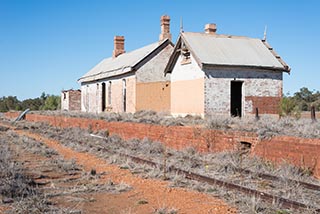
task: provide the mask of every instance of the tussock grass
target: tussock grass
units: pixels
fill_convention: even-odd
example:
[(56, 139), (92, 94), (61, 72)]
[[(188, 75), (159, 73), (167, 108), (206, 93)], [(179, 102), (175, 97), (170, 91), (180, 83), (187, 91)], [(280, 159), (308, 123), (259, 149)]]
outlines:
[(269, 138), (275, 136), (281, 135), (294, 136), (308, 138), (319, 138), (320, 134), (320, 122), (313, 122), (307, 119), (297, 119), (289, 117), (285, 117), (277, 118), (270, 116), (266, 116), (264, 115), (260, 116), (260, 120), (256, 121), (255, 118), (246, 117), (242, 118), (221, 116), (215, 116), (207, 117), (206, 123), (206, 127), (210, 129), (235, 130), (242, 131), (253, 132), (258, 134), (260, 138)]
[(58, 210), (56, 208), (50, 205), (50, 204), (35, 185), (30, 178), (26, 176), (22, 166), (17, 163), (13, 161), (13, 156), (11, 151), (9, 147), (8, 140), (5, 136), (1, 136), (0, 141), (0, 195), (3, 201), (10, 201), (10, 203), (14, 203), (14, 207), (6, 213), (51, 213)]
[(35, 111), (31, 113), (55, 116), (76, 117), (98, 119), (105, 120), (110, 122), (112, 121), (133, 122), (138, 123), (155, 124), (169, 126), (191, 126), (195, 125), (210, 129), (230, 130), (254, 132), (258, 134), (260, 138), (269, 138), (273, 136), (282, 135), (294, 136), (308, 138), (319, 138), (320, 134), (320, 121), (312, 122), (311, 119), (298, 119), (290, 117), (283, 117), (279, 118), (274, 116), (262, 115), (258, 121), (253, 117), (248, 116), (242, 118), (219, 115), (209, 115), (204, 119), (198, 116), (194, 116), (188, 115), (184, 117), (173, 117), (165, 113), (159, 113), (152, 111), (147, 111), (143, 110), (135, 113), (101, 113), (97, 114), (93, 113), (59, 111)]
[[(131, 189), (129, 185), (122, 183), (116, 184), (111, 181), (102, 184), (98, 183), (96, 179), (100, 177), (100, 174), (93, 175), (89, 172), (85, 174), (80, 166), (73, 160), (68, 161), (60, 157), (56, 151), (49, 148), (42, 142), (38, 142), (33, 139), (24, 136), (20, 136), (11, 131), (5, 133), (0, 133), (0, 206), (2, 202), (10, 203), (10, 209), (6, 213), (74, 213), (74, 209), (70, 207), (65, 208), (57, 207), (51, 203), (53, 197), (59, 197), (63, 195), (75, 195), (90, 193), (101, 192), (118, 193), (127, 191)], [(52, 187), (47, 187), (45, 192), (32, 178), (26, 176), (27, 172), (24, 165), (15, 159), (21, 156), (16, 153), (16, 149), (21, 152), (25, 151), (37, 155), (45, 157), (45, 159), (38, 160), (39, 165), (33, 173), (37, 174), (43, 171), (49, 171), (60, 175), (66, 173), (66, 175), (80, 174), (80, 178), (64, 178), (51, 181), (56, 184)], [(44, 124), (35, 124), (29, 125), (26, 123), (22, 124), (27, 128), (34, 127), (33, 131), (41, 128)], [(52, 135), (51, 130), (44, 130), (47, 135)]]
[[(294, 183), (286, 182), (284, 178), (288, 178), (310, 182), (320, 185), (320, 183), (303, 170), (285, 163), (279, 167), (270, 162), (264, 161), (260, 158), (247, 156), (240, 152), (224, 152), (212, 154), (201, 154), (192, 148), (188, 148), (182, 151), (178, 151), (168, 148), (164, 148), (162, 144), (145, 139), (143, 140), (134, 139), (126, 141), (115, 135), (110, 136), (105, 139), (95, 138), (91, 137), (89, 130), (82, 130), (78, 128), (61, 129), (51, 127), (45, 124), (29, 124), (35, 127), (34, 131), (49, 136), (53, 136), (65, 145), (79, 151), (87, 151), (118, 165), (125, 170), (129, 169), (134, 173), (143, 177), (164, 178), (171, 180), (173, 187), (184, 187), (193, 189), (197, 191), (209, 193), (227, 200), (231, 204), (235, 205), (244, 213), (277, 213), (278, 210), (282, 211), (279, 204), (275, 203), (271, 206), (262, 202), (257, 198), (252, 198), (220, 187), (212, 185), (208, 185), (189, 180), (180, 175), (168, 172), (168, 168), (172, 166), (203, 175), (245, 186), (254, 189), (258, 189), (273, 194), (290, 199), (298, 200), (311, 206), (318, 206), (320, 199), (315, 193), (308, 191)], [(257, 173), (266, 173), (283, 177), (284, 181), (269, 182), (261, 181), (254, 175), (240, 175), (236, 168), (248, 169)], [(127, 154), (151, 160), (161, 164), (166, 163), (167, 169), (165, 170), (161, 169), (134, 163), (129, 159), (116, 155), (119, 153)], [(104, 134), (103, 130), (94, 134)], [(233, 121), (232, 126), (237, 123)], [(24, 126), (28, 126), (27, 122)]]

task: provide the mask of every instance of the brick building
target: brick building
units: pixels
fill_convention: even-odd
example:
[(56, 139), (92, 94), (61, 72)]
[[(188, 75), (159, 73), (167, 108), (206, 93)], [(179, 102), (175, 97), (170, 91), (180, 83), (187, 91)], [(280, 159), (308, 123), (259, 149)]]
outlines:
[(81, 92), (80, 90), (76, 90), (70, 89), (72, 90), (63, 90), (61, 93), (61, 110), (72, 111), (80, 111), (81, 109)]
[(170, 76), (164, 76), (164, 70), (167, 64), (173, 49), (173, 45), (171, 41), (170, 26), (170, 16), (161, 16), (161, 32), (159, 41), (127, 53), (124, 47), (124, 36), (114, 36), (114, 48), (112, 56), (103, 60), (77, 81), (81, 84), (81, 110), (85, 112), (102, 112), (106, 111), (121, 112), (134, 112), (140, 110), (150, 110), (170, 112)]
[(239, 36), (221, 35), (216, 33), (216, 24), (206, 24), (204, 33), (181, 32), (172, 55), (165, 70), (165, 74), (171, 75), (171, 113), (174, 115), (182, 115), (191, 114), (203, 116), (209, 114), (221, 114), (237, 116), (249, 115), (254, 113), (257, 107), (261, 114), (277, 114), (279, 110), (279, 105), (282, 95), (282, 88), (283, 72), (290, 73), (290, 68), (275, 52), (264, 39), (264, 40)]

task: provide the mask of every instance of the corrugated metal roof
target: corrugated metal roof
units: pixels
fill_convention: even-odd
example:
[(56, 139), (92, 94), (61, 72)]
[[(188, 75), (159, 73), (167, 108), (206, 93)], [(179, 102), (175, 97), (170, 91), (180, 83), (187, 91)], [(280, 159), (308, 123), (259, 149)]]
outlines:
[(78, 80), (80, 82), (87, 82), (118, 75), (126, 73), (132, 71), (132, 68), (138, 63), (152, 52), (159, 46), (160, 46), (159, 41), (155, 43), (151, 44), (135, 50), (127, 53), (124, 53), (115, 58), (112, 58), (112, 57), (104, 59)]
[(268, 68), (272, 68), (279, 69), (288, 70), (276, 57), (260, 39), (256, 39), (252, 38), (221, 35), (214, 34), (216, 35), (201, 33), (192, 33), (186, 32), (181, 35), (184, 40), (191, 50), (201, 62), (202, 64), (215, 65), (243, 66), (250, 66)]

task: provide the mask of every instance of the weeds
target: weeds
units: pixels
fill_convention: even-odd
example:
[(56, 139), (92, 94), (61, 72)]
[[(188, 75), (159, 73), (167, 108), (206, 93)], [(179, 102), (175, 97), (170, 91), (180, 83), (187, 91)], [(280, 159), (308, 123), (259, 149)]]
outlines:
[[(92, 113), (76, 112), (54, 111), (35, 111), (30, 113), (49, 115), (56, 116), (75, 117), (97, 119), (105, 120), (110, 122), (115, 121), (131, 122), (140, 123), (155, 124), (167, 126), (185, 126), (200, 125), (206, 128), (212, 129), (244, 131), (254, 132), (258, 134), (260, 138), (269, 138), (278, 135), (284, 135), (301, 137), (312, 138), (319, 138), (320, 134), (320, 121), (312, 123), (309, 119), (298, 119), (290, 117), (283, 117), (279, 118), (274, 116), (261, 115), (259, 120), (257, 121), (251, 116), (240, 118), (221, 115), (209, 115), (204, 119), (198, 116), (194, 116), (188, 115), (184, 117), (173, 117), (168, 114), (142, 110), (135, 113), (104, 113), (96, 114)], [(92, 133), (92, 126), (91, 131)]]
[[(281, 167), (277, 167), (273, 164), (262, 160), (256, 157), (252, 157), (246, 156), (238, 152), (226, 152), (211, 154), (200, 154), (191, 147), (183, 151), (178, 151), (167, 148), (165, 157), (164, 155), (164, 149), (161, 144), (146, 139), (142, 140), (134, 139), (127, 141), (123, 140), (118, 136), (111, 135), (106, 139), (100, 139), (92, 138), (87, 131), (76, 128), (62, 129), (55, 129), (47, 125), (41, 124), (39, 128), (35, 129), (37, 132), (50, 136), (55, 133), (56, 139), (59, 139), (61, 143), (78, 151), (87, 151), (118, 165), (126, 169), (130, 169), (133, 173), (140, 174), (144, 177), (148, 177), (163, 178), (163, 170), (133, 163), (131, 160), (116, 155), (120, 153), (141, 157), (159, 163), (163, 163), (163, 158), (167, 158), (166, 164), (168, 168), (171, 166), (218, 179), (246, 186), (255, 189), (263, 188), (263, 190), (291, 199), (299, 199), (303, 200), (308, 199), (307, 203), (311, 206), (315, 206), (320, 203), (319, 198), (312, 198), (312, 193), (305, 191), (300, 187), (288, 182), (275, 182), (265, 183), (261, 182), (253, 175), (240, 175), (236, 168), (250, 169), (252, 171), (259, 173), (266, 173), (293, 179), (298, 180), (302, 180), (315, 183), (319, 185), (319, 182), (315, 181), (302, 171), (285, 163)], [(198, 191), (205, 192), (221, 197), (227, 200), (232, 204), (236, 205), (245, 213), (252, 213), (256, 212), (269, 213), (275, 213), (279, 208), (277, 204), (272, 206), (266, 205), (258, 199), (254, 199), (231, 191), (212, 185), (207, 185), (191, 181), (179, 175), (168, 172), (167, 176), (172, 182), (172, 186), (193, 188)], [(289, 126), (290, 122), (285, 122), (286, 126)], [(237, 124), (233, 121), (232, 126)]]
[[(128, 191), (132, 188), (125, 183), (115, 184), (111, 181), (99, 184), (96, 179), (100, 176), (93, 168), (90, 172), (79, 174), (83, 170), (78, 166), (74, 160), (67, 161), (61, 158), (56, 151), (48, 148), (45, 144), (26, 137), (20, 137), (10, 130), (5, 133), (0, 134), (0, 198), (3, 203), (11, 203), (10, 209), (6, 213), (76, 213), (73, 208), (63, 208), (57, 207), (52, 204), (51, 199), (58, 196), (79, 194), (101, 192), (105, 192), (116, 193)], [(32, 178), (25, 175), (41, 173), (37, 178), (48, 178), (42, 174), (46, 171), (59, 174), (57, 180), (51, 181), (51, 186), (46, 186), (45, 191), (39, 187), (40, 183), (35, 182)], [(20, 154), (15, 152), (20, 152), (27, 156), (34, 153), (35, 160), (30, 161), (39, 166), (29, 173), (30, 168), (26, 169), (24, 165), (14, 160)], [(72, 176), (64, 178), (60, 171), (64, 172), (68, 176)], [(51, 130), (44, 130), (48, 135), (52, 135)], [(36, 124), (32, 124), (36, 126), (35, 130), (40, 127)], [(37, 160), (41, 156), (45, 157)], [(81, 213), (81, 210), (76, 212)]]
[(160, 208), (154, 208), (154, 212), (152, 213), (157, 214), (178, 214), (178, 213), (177, 209), (173, 208), (162, 207)]

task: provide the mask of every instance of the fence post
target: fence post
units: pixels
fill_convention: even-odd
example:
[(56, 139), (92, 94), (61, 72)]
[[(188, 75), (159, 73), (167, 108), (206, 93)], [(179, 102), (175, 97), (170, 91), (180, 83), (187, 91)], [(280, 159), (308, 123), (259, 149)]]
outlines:
[(315, 107), (313, 106), (311, 106), (311, 118), (312, 122), (316, 122), (317, 120), (316, 121)]
[(260, 118), (259, 115), (259, 111), (257, 106), (255, 109), (255, 119), (257, 122)]

